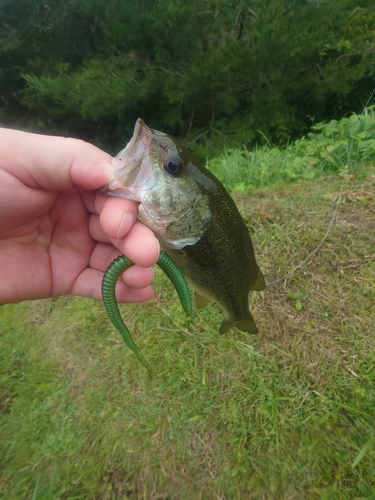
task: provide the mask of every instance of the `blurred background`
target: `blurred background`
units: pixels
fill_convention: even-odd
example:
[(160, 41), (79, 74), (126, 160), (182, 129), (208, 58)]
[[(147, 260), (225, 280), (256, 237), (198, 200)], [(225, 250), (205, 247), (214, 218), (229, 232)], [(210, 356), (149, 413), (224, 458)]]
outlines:
[(189, 0), (48, 0), (0, 0), (0, 125), (47, 133), (71, 135), (86, 139), (114, 153), (127, 142), (137, 118), (141, 117), (152, 127), (184, 139), (188, 145), (204, 155), (215, 153), (224, 146), (243, 145), (250, 147), (266, 138), (274, 144), (285, 143), (303, 135), (318, 121), (342, 118), (348, 112), (361, 112), (374, 84), (375, 62), (375, 5), (373, 0), (251, 0)]

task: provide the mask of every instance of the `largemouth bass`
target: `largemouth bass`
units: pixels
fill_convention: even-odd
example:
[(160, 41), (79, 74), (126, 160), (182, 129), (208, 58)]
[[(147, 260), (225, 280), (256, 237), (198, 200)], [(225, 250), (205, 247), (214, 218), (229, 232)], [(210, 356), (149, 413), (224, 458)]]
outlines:
[(197, 311), (216, 301), (225, 313), (219, 333), (226, 333), (232, 326), (255, 335), (258, 331), (249, 308), (248, 294), (251, 290), (262, 291), (265, 287), (265, 280), (256, 262), (252, 243), (246, 226), (233, 200), (219, 180), (193, 157), (189, 151), (167, 134), (148, 128), (142, 119), (137, 119), (133, 136), (127, 146), (116, 156), (121, 162), (104, 190), (106, 194), (134, 200), (140, 203), (139, 210), (142, 220), (155, 234), (162, 248), (176, 263), (187, 280), (195, 290), (194, 305)]

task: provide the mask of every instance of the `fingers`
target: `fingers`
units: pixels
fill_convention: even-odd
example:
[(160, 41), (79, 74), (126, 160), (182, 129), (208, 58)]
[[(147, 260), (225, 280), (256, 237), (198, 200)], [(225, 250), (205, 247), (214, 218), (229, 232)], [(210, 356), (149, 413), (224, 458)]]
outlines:
[[(121, 278), (128, 286), (136, 288), (143, 288), (151, 284), (154, 277), (154, 271), (152, 267), (147, 268), (135, 265), (127, 269), (121, 276)], [(90, 267), (96, 269), (102, 273), (105, 271), (110, 263), (122, 253), (112, 247), (114, 246), (107, 244), (98, 244), (93, 251), (90, 261)]]
[(124, 237), (128, 233), (137, 219), (138, 207), (134, 201), (118, 198), (113, 198), (107, 197), (107, 199), (102, 205), (102, 197), (97, 196), (96, 206), (100, 215), (100, 222), (103, 229), (110, 238), (117, 239)]
[[(91, 256), (90, 267), (99, 271), (100, 281), (106, 268), (121, 253), (125, 255), (133, 262), (138, 265), (131, 266), (122, 275), (116, 286), (117, 301), (136, 301), (147, 300), (152, 297), (153, 290), (150, 285), (154, 277), (154, 272), (152, 268), (158, 258), (160, 251), (160, 246), (152, 231), (137, 220), (138, 206), (134, 201), (118, 198), (111, 198), (98, 192), (94, 199), (82, 194), (86, 207), (93, 213), (89, 221), (89, 229), (90, 235), (97, 243)], [(94, 294), (102, 293), (96, 284)]]
[(121, 278), (125, 284), (131, 287), (140, 289), (145, 288), (150, 285), (154, 278), (154, 268), (145, 268), (135, 265), (129, 268), (124, 272), (122, 273)]
[(150, 267), (154, 265), (159, 257), (160, 249), (159, 243), (152, 231), (137, 220), (137, 204), (130, 200), (106, 197), (98, 194), (97, 200), (95, 202), (95, 210), (100, 216), (91, 216), (89, 227), (91, 237), (95, 240), (101, 242), (110, 242), (133, 262), (143, 267)]
[[(97, 270), (90, 268), (86, 268), (78, 277), (74, 283), (70, 291), (71, 294), (86, 297), (97, 299), (102, 299), (101, 286), (103, 273)], [(145, 287), (140, 289), (131, 287), (126, 284), (121, 280), (118, 280), (116, 287), (116, 297), (118, 302), (143, 302), (151, 299), (153, 295), (153, 289), (151, 285)]]
[(160, 245), (153, 232), (139, 221), (136, 221), (126, 236), (120, 240), (120, 249), (124, 255), (125, 255), (133, 262), (143, 267), (149, 267), (155, 264), (160, 254)]
[[(83, 270), (74, 283), (70, 291), (73, 294), (98, 299), (102, 298), (101, 289), (102, 281), (104, 272), (108, 266), (121, 252), (114, 249), (112, 245), (99, 243), (95, 247), (90, 260), (90, 267)], [(151, 285), (154, 275), (154, 270), (151, 268), (146, 268), (135, 265), (127, 269), (121, 276), (116, 285), (116, 295), (118, 302), (139, 302), (149, 300), (153, 295), (153, 289)]]

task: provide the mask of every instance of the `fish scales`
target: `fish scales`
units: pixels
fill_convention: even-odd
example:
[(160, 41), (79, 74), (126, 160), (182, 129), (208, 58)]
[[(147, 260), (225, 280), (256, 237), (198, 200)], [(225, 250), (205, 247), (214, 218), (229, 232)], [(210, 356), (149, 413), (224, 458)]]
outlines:
[(260, 290), (264, 288), (264, 281), (256, 262), (253, 248), (247, 228), (234, 202), (222, 186), (218, 185), (216, 191), (212, 196), (212, 217), (201, 239), (193, 245), (188, 245), (181, 250), (177, 250), (161, 246), (173, 259), (196, 291), (195, 305), (198, 310), (212, 302), (217, 302), (223, 309), (225, 313), (225, 319), (220, 330), (223, 334), (233, 326), (237, 326), (241, 329), (255, 334), (257, 330), (249, 310), (248, 297), (250, 290)]

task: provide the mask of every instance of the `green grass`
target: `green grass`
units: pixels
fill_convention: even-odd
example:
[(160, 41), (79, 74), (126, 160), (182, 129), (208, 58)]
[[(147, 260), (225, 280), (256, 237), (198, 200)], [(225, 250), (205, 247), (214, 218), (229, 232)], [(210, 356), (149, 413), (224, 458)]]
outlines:
[(223, 336), (217, 334), (222, 315), (216, 306), (207, 308), (189, 322), (184, 315), (175, 294), (163, 273), (157, 272), (154, 299), (148, 303), (121, 305), (124, 319), (155, 373), (152, 380), (109, 322), (102, 302), (69, 297), (4, 306), (0, 309), (0, 498), (7, 500), (19, 499), (156, 500), (369, 499), (375, 498), (375, 263), (375, 165), (361, 162), (344, 175), (337, 174), (236, 194), (235, 199), (250, 228), (259, 263), (269, 283), (289, 272), (317, 246), (327, 230), (343, 182), (342, 199), (332, 230), (320, 251), (288, 278), (251, 297), (252, 308), (260, 333), (255, 338), (234, 329)]
[(366, 109), (362, 115), (353, 114), (339, 121), (335, 120), (315, 125), (307, 136), (293, 142), (285, 148), (272, 147), (268, 144), (256, 147), (252, 152), (245, 149), (235, 148), (226, 150), (207, 162), (208, 168), (232, 191), (242, 191), (246, 189), (258, 189), (277, 184), (294, 182), (301, 179), (307, 179), (311, 180), (322, 175), (341, 172), (352, 169), (356, 170), (358, 166), (370, 161), (375, 161), (375, 105)]

